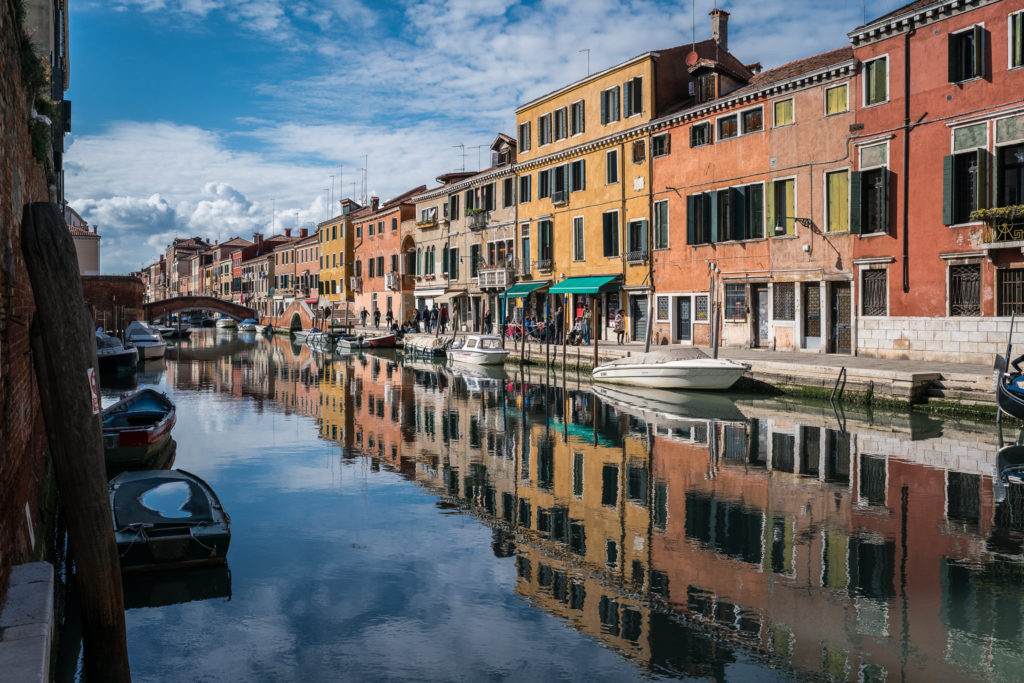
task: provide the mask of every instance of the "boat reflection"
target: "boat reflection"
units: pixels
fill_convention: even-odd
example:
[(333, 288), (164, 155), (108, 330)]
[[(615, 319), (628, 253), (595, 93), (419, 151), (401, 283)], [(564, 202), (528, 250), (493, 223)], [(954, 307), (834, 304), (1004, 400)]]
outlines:
[(125, 608), (134, 609), (165, 606), (214, 599), (231, 599), (231, 575), (229, 567), (225, 565), (192, 569), (188, 571), (170, 571), (127, 574), (122, 578)]
[(491, 552), (515, 559), (517, 595), (621, 653), (650, 674), (724, 678), (729, 664), (753, 658), (801, 677), (879, 680), (905, 675), (916, 679), (1017, 678), (1024, 662), (1024, 495), (1014, 486), (997, 502), (993, 474), (999, 444), (986, 426), (861, 410), (838, 413), (828, 406), (773, 398), (665, 397), (545, 383), (545, 374), (477, 377), (432, 360), (371, 355), (323, 360), (302, 351), (296, 358), (275, 339), (232, 357), (172, 365), (168, 381), (230, 394), (261, 396), (272, 409), (314, 417), (320, 438), (339, 447), (342, 458), (371, 457), (375, 467), (395, 471), (434, 495), (442, 509), (472, 515), (492, 530)]

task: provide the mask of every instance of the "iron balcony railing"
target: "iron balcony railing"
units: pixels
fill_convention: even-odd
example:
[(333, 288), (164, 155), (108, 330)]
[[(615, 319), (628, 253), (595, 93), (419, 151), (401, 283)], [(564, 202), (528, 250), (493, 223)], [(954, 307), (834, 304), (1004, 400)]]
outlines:
[(638, 263), (645, 263), (648, 258), (648, 254), (646, 250), (631, 250), (627, 252), (626, 257), (627, 263), (633, 264)]
[(542, 271), (551, 271), (553, 264), (552, 259), (539, 259), (536, 263), (537, 270)]
[(514, 279), (514, 272), (512, 268), (503, 266), (483, 269), (478, 270), (478, 286), (482, 289), (499, 288), (504, 289), (511, 285)]
[(489, 220), (490, 212), (486, 211), (480, 211), (469, 215), (469, 228), (472, 230), (480, 230), (486, 227)]

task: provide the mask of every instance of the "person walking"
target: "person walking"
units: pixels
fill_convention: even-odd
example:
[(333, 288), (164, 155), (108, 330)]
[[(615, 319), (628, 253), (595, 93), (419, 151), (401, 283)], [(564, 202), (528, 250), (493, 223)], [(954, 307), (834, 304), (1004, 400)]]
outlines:
[(492, 324), (492, 315), (489, 309), (486, 309), (484, 316), (484, 328), (485, 334), (491, 334)]
[(617, 344), (621, 346), (624, 342), (625, 330), (625, 313), (624, 309), (619, 309), (614, 320), (614, 330), (617, 335)]
[(553, 337), (552, 344), (560, 344), (564, 330), (563, 328), (564, 324), (564, 312), (560, 303), (556, 308), (554, 315), (553, 326)]
[(360, 313), (361, 322), (361, 326), (365, 328), (367, 324), (368, 311), (364, 306)]
[(449, 321), (449, 314), (447, 306), (440, 308), (440, 328), (441, 334), (445, 334), (446, 332)]
[(429, 332), (429, 327), (430, 313), (428, 305), (424, 301), (423, 308), (421, 314), (422, 327), (424, 332)]
[(437, 303), (434, 303), (433, 307), (430, 312), (430, 332), (433, 333), (437, 329), (439, 312)]
[(378, 308), (375, 307), (373, 314), (374, 322), (375, 329), (379, 329), (379, 325), (381, 317), (381, 313)]
[(389, 329), (392, 328), (394, 321), (394, 316), (392, 310), (389, 308), (386, 313), (385, 318), (386, 323)]
[(588, 345), (590, 344), (591, 335), (592, 313), (589, 305), (584, 305), (583, 314), (582, 313), (583, 329), (584, 343)]

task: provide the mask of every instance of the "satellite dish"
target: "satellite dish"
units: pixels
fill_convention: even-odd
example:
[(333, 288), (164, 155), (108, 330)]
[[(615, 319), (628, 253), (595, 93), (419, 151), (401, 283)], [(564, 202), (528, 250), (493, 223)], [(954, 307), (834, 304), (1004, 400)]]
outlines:
[(686, 65), (691, 67), (695, 65), (698, 61), (699, 57), (696, 51), (692, 51), (687, 54), (685, 61)]

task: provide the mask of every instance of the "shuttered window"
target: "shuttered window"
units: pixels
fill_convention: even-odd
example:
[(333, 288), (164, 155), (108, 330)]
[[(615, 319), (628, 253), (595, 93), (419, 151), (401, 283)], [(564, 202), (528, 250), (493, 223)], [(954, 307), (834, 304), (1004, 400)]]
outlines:
[(827, 207), (826, 228), (829, 231), (849, 231), (849, 174), (846, 170), (826, 174)]
[(882, 57), (866, 63), (864, 67), (865, 83), (864, 101), (866, 106), (882, 103), (888, 99), (888, 70), (887, 57)]
[(949, 34), (948, 39), (948, 82), (960, 82), (984, 75), (985, 31), (983, 27), (979, 25), (957, 33)]
[(623, 104), (624, 116), (627, 117), (642, 113), (642, 77), (636, 77), (626, 82), (623, 87)]
[(793, 98), (782, 100), (774, 103), (774, 126), (779, 127), (792, 124), (794, 120), (793, 103)]
[(664, 200), (654, 203), (654, 249), (667, 249), (669, 246), (669, 228), (668, 205), (668, 200)]
[(989, 154), (984, 148), (946, 156), (943, 163), (943, 221), (945, 225), (955, 225), (970, 222), (970, 213), (979, 208), (988, 208), (988, 191), (987, 184), (989, 161)]
[(606, 257), (617, 257), (619, 253), (618, 218), (618, 211), (603, 213), (603, 255)]
[(602, 124), (607, 124), (620, 120), (619, 106), (620, 100), (620, 90), (619, 85), (601, 92), (601, 120)]
[(841, 113), (848, 111), (848, 86), (845, 84), (826, 89), (826, 115), (831, 115)]
[(1010, 17), (1010, 51), (1009, 55), (1010, 59), (1009, 64), (1010, 68), (1024, 66), (1024, 12), (1018, 12)]

